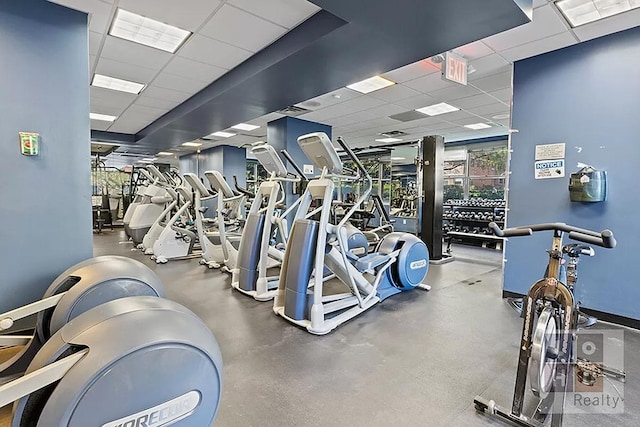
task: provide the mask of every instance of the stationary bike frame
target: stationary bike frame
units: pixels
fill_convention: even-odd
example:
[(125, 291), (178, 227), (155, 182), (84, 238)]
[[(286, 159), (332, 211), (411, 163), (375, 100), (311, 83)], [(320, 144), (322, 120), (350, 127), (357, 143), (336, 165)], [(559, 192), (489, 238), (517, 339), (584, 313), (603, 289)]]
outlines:
[[(549, 261), (545, 277), (533, 284), (524, 300), (523, 314), (524, 318), (514, 394), (511, 411), (496, 405), (494, 401), (477, 396), (474, 400), (476, 408), (502, 418), (516, 425), (526, 427), (540, 426), (549, 414), (548, 410), (551, 409), (551, 427), (558, 427), (562, 425), (564, 404), (573, 356), (573, 348), (574, 332), (577, 328), (578, 312), (573, 294), (567, 285), (559, 281), (562, 257), (563, 233), (568, 232), (571, 239), (607, 248), (614, 248), (616, 244), (612, 231), (606, 230), (599, 233), (566, 225), (562, 223), (541, 224), (502, 230), (493, 222), (488, 225), (496, 235), (505, 237), (530, 235), (535, 231), (553, 230), (554, 234), (552, 246), (549, 252)], [(537, 301), (549, 302), (554, 306), (556, 319), (561, 321), (559, 330), (560, 340), (556, 369), (551, 390), (540, 402), (532, 419), (523, 415), (523, 410), (529, 363), (533, 341), (533, 333), (536, 317)]]

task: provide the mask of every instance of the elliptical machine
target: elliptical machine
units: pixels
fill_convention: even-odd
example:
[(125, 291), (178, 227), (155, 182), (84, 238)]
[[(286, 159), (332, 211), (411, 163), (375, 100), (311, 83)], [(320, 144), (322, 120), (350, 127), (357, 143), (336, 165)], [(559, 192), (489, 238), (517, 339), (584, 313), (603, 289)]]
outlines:
[[(320, 176), (310, 181), (301, 199), (289, 239), (281, 272), (277, 296), (274, 300), (274, 312), (289, 321), (305, 328), (311, 333), (319, 335), (327, 334), (338, 326), (372, 307), (389, 296), (418, 287), (429, 290), (428, 286), (421, 284), (427, 273), (429, 262), (429, 254), (426, 245), (414, 235), (403, 233), (390, 233), (381, 240), (375, 252), (358, 257), (349, 250), (349, 239), (356, 239), (354, 235), (348, 236), (347, 222), (359, 205), (366, 200), (372, 190), (372, 180), (366, 169), (344, 141), (338, 137), (338, 142), (347, 155), (356, 165), (359, 172), (346, 170), (336, 150), (325, 133), (312, 133), (298, 137), (298, 144), (309, 159), (322, 171)], [(362, 178), (366, 180), (368, 186), (338, 224), (331, 224), (331, 208), (334, 190), (334, 178), (355, 182)], [(323, 290), (325, 268), (348, 288), (348, 292), (325, 295)], [(320, 217), (318, 221), (305, 218), (313, 201), (320, 204)], [(361, 236), (367, 246), (366, 238)]]
[(164, 296), (164, 288), (159, 278), (147, 267), (141, 263), (129, 258), (118, 256), (101, 256), (86, 260), (71, 267), (59, 275), (49, 287), (41, 300), (10, 311), (0, 315), (0, 332), (10, 330), (16, 321), (36, 314), (36, 327), (33, 336), (17, 335), (0, 335), (0, 347), (23, 346), (21, 350), (10, 359), (0, 364), (0, 384), (23, 373), (36, 354), (51, 337), (67, 323), (88, 310), (106, 302), (132, 296), (149, 296), (160, 297)]
[(265, 143), (258, 143), (252, 147), (252, 152), (270, 175), (268, 180), (262, 182), (256, 193), (248, 213), (238, 252), (238, 264), (232, 275), (232, 287), (237, 290), (259, 301), (268, 301), (274, 298), (277, 292), (279, 276), (271, 277), (267, 275), (268, 268), (279, 266), (284, 258), (284, 251), (280, 249), (272, 242), (274, 227), (277, 231), (282, 244), (286, 245), (289, 233), (286, 217), (300, 204), (300, 197), (280, 214), (278, 207), (284, 203), (285, 195), (283, 183), (288, 182), (297, 183), (308, 180), (292, 159), (288, 158), (298, 175), (291, 175), (273, 147)]
[[(565, 396), (571, 389), (574, 376), (585, 375), (573, 349), (578, 323), (579, 308), (572, 291), (577, 278), (576, 266), (580, 255), (591, 256), (596, 254), (590, 246), (573, 244), (563, 245), (563, 234), (568, 233), (568, 238), (581, 242), (606, 248), (613, 248), (617, 245), (611, 230), (596, 232), (560, 223), (537, 224), (501, 230), (494, 221), (488, 225), (496, 235), (502, 237), (528, 236), (540, 231), (553, 231), (553, 243), (548, 252), (549, 260), (544, 278), (533, 284), (524, 300), (523, 326), (513, 401), (511, 411), (498, 405), (493, 401), (477, 395), (474, 401), (476, 410), (490, 414), (516, 425), (526, 427), (539, 427), (550, 421), (551, 426), (558, 427), (562, 425)], [(523, 414), (527, 381), (533, 394), (538, 400), (533, 415), (527, 416)], [(591, 363), (600, 375), (608, 375), (621, 380), (627, 376), (624, 372)], [(563, 272), (562, 263), (565, 253), (570, 259), (566, 273)], [(594, 376), (594, 372), (589, 371), (586, 375)], [(566, 278), (567, 284), (560, 281)]]

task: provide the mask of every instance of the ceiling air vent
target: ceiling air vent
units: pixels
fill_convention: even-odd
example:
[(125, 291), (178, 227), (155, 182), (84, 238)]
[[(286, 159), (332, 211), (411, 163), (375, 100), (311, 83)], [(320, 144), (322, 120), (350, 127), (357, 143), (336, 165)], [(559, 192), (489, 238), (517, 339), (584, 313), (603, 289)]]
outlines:
[(311, 111), (312, 110), (307, 109), (297, 106), (290, 106), (276, 112), (278, 112), (278, 113), (293, 117), (302, 115), (307, 113)]
[(389, 131), (381, 133), (380, 135), (392, 138), (396, 138), (398, 137), (405, 136), (408, 134), (405, 132), (396, 130), (394, 131)]

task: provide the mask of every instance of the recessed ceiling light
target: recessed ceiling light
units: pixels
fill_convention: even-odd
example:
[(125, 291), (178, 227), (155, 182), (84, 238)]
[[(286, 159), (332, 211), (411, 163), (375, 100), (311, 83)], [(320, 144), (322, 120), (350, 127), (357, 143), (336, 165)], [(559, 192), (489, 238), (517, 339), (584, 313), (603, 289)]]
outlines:
[(406, 160), (406, 158), (404, 157), (391, 157), (391, 160)]
[(173, 154), (174, 153), (162, 151), (157, 153), (157, 156), (172, 156)]
[(182, 144), (183, 146), (192, 147), (198, 147), (202, 146), (202, 143), (198, 142), (186, 142)]
[(92, 86), (100, 87), (108, 89), (130, 93), (135, 94), (139, 94), (145, 86), (144, 84), (133, 82), (112, 77), (106, 76), (99, 74), (94, 74), (92, 82)]
[(240, 123), (238, 124), (233, 126), (230, 128), (234, 129), (246, 131), (252, 131), (256, 129), (260, 128), (260, 126), (249, 124), (244, 123)]
[(346, 86), (348, 88), (359, 92), (365, 94), (387, 87), (396, 84), (396, 83), (380, 76), (375, 76), (359, 82)]
[(375, 139), (376, 142), (390, 143), (394, 142), (398, 142), (402, 141), (402, 139), (396, 138), (383, 138), (381, 139)]
[(115, 16), (113, 23), (109, 31), (110, 35), (175, 54), (178, 49), (192, 33), (183, 29), (157, 21), (122, 9), (118, 9)]
[(509, 113), (505, 113), (501, 114), (495, 115), (492, 117), (492, 119), (497, 120), (502, 120), (507, 119), (511, 116), (510, 115)]
[(451, 112), (457, 111), (461, 110), (458, 108), (453, 106), (446, 103), (435, 104), (414, 110), (416, 111), (430, 116), (434, 116)]
[(227, 138), (235, 136), (237, 134), (233, 133), (220, 131), (210, 134), (209, 136), (221, 137), (222, 138)]
[(557, 0), (556, 5), (568, 21), (572, 27), (576, 27), (582, 25), (625, 12), (640, 7), (640, 1), (636, 0)]
[(116, 120), (117, 116), (108, 115), (96, 113), (90, 113), (90, 119), (93, 120), (112, 122)]
[(464, 127), (474, 130), (477, 130), (491, 128), (492, 126), (485, 123), (474, 123), (476, 124), (472, 124), (464, 125)]

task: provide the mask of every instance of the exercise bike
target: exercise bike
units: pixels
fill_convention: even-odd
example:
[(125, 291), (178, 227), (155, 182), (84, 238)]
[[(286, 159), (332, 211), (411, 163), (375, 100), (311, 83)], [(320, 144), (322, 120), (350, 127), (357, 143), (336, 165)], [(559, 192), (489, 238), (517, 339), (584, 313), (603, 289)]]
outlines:
[[(596, 232), (560, 223), (549, 223), (518, 227), (501, 230), (494, 221), (488, 226), (499, 237), (528, 236), (540, 231), (554, 231), (552, 246), (548, 251), (549, 260), (544, 278), (533, 284), (524, 300), (523, 325), (513, 402), (511, 410), (499, 406), (493, 401), (477, 395), (474, 401), (476, 410), (496, 416), (514, 425), (526, 427), (542, 426), (550, 422), (551, 426), (558, 427), (562, 425), (565, 399), (567, 392), (571, 391), (571, 380), (576, 376), (581, 383), (589, 385), (590, 380), (597, 376), (607, 375), (623, 380), (626, 376), (624, 372), (576, 358), (574, 344), (578, 322), (579, 308), (574, 296), (574, 289), (577, 279), (577, 265), (580, 256), (592, 256), (596, 253), (590, 246), (579, 244), (563, 245), (563, 234), (567, 232), (570, 239), (605, 248), (613, 248), (617, 245), (611, 230)], [(538, 402), (532, 416), (523, 415), (527, 381)], [(569, 257), (569, 264), (564, 268), (565, 255)]]

